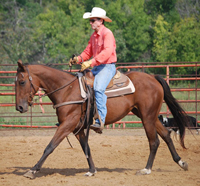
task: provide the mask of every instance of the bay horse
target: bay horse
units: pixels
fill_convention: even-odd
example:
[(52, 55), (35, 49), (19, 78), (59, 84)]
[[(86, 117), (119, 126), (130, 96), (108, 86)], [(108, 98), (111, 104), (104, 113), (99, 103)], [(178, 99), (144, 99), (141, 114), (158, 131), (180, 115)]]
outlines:
[[(73, 132), (78, 140), (86, 156), (89, 167), (89, 171), (84, 175), (89, 176), (93, 176), (96, 172), (95, 166), (93, 161), (88, 143), (86, 143), (86, 136), (84, 132), (84, 128), (80, 128), (78, 124), (85, 113), (86, 106), (86, 102), (77, 102), (83, 98), (81, 98), (79, 84), (77, 77), (71, 73), (59, 70), (43, 65), (25, 65), (19, 59), (15, 82), (16, 104), (16, 110), (23, 113), (28, 111), (28, 106), (31, 106), (33, 98), (39, 88), (42, 88), (48, 96), (54, 105), (61, 104), (64, 102), (78, 101), (73, 104), (64, 105), (56, 108), (56, 112), (58, 119), (59, 125), (52, 139), (45, 149), (41, 159), (23, 176), (33, 179), (41, 168), (47, 158), (61, 142), (66, 137)], [(165, 80), (159, 76), (150, 75), (142, 72), (128, 72), (126, 74), (134, 84), (136, 90), (135, 93), (117, 97), (108, 98), (107, 103), (107, 113), (105, 125), (111, 124), (123, 118), (130, 112), (132, 112), (141, 119), (149, 142), (150, 154), (145, 168), (140, 170), (135, 174), (140, 175), (150, 174), (159, 144), (158, 133), (166, 143), (171, 153), (173, 159), (182, 169), (187, 170), (188, 166), (186, 162), (181, 159), (175, 148), (169, 132), (161, 123), (158, 118), (159, 113), (163, 100), (164, 99), (175, 119), (180, 131), (180, 143), (183, 148), (185, 148), (184, 142), (185, 128), (186, 123), (184, 110), (180, 106), (177, 101), (172, 95), (169, 87)]]

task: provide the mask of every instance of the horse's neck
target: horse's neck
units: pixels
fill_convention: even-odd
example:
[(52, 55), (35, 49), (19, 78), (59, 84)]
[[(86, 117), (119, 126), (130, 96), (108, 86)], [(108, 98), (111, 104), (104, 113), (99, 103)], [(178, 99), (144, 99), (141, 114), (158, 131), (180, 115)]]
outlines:
[(45, 92), (48, 93), (62, 86), (72, 79), (73, 77), (74, 76), (63, 71), (51, 68), (46, 66), (40, 65), (32, 65), (34, 66), (30, 66), (30, 70), (34, 77), (33, 78), (33, 82), (35, 77), (36, 78), (37, 78), (39, 84), (38, 86), (44, 89)]

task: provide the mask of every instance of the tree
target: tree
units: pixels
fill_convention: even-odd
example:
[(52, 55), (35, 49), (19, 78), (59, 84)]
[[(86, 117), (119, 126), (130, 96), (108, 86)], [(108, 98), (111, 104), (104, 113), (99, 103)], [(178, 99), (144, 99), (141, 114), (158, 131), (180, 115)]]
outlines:
[(99, 0), (1, 0), (0, 9), (0, 47), (1, 63), (15, 63), (20, 58), (26, 62), (32, 63), (36, 62), (47, 63), (60, 63), (67, 62), (73, 53), (80, 54), (86, 46), (93, 31), (88, 21), (81, 18), (86, 11), (90, 12), (94, 6), (101, 7), (105, 9), (108, 15), (114, 22), (104, 24), (113, 31), (116, 40), (118, 61), (121, 62), (147, 61), (199, 61), (199, 11), (200, 5), (199, 0), (193, 0), (189, 1), (183, 0), (116, 0), (112, 1), (106, 0), (103, 1)]
[[(156, 61), (167, 62), (165, 61), (174, 62), (195, 62), (200, 61), (199, 52), (200, 54), (200, 25), (198, 21), (194, 18), (195, 17), (191, 18), (182, 19), (180, 23), (176, 23), (171, 31), (170, 30), (168, 23), (164, 20), (162, 16), (158, 16), (154, 30), (155, 30), (154, 45), (153, 51), (155, 56)], [(171, 73), (176, 74), (182, 74), (184, 75), (190, 73), (194, 73), (194, 69), (192, 68), (177, 68), (175, 72), (173, 68)]]
[[(171, 43), (170, 38), (172, 34), (170, 31), (170, 26), (164, 19), (161, 15), (158, 15), (158, 17), (155, 24), (154, 31), (154, 38), (153, 43), (154, 45), (152, 49), (153, 53), (155, 57), (155, 60), (158, 61), (162, 62), (169, 61), (173, 59), (174, 61), (176, 54), (176, 49), (172, 49), (171, 47)], [(174, 56), (174, 60), (173, 58)]]
[(195, 17), (198, 21), (199, 19), (200, 1), (198, 0), (189, 0), (191, 1), (185, 0), (178, 0), (175, 7), (182, 19), (191, 17)]
[(187, 62), (185, 61), (193, 62), (200, 61), (200, 55), (199, 57), (200, 49), (200, 23), (193, 17), (189, 18), (186, 18), (181, 20), (181, 22), (176, 24), (173, 29), (173, 34), (171, 39), (173, 44), (172, 47), (176, 49), (177, 53), (175, 61), (180, 61)]
[(174, 9), (176, 2), (176, 0), (166, 0), (168, 1), (164, 0), (145, 0), (144, 7), (144, 11), (148, 14), (154, 15), (156, 18), (158, 14), (163, 15), (164, 13), (168, 13), (172, 10)]
[(1, 38), (1, 46), (2, 52), (1, 50), (2, 56), (7, 60), (4, 60), (4, 63), (16, 63), (16, 62), (19, 58), (26, 62), (30, 61), (30, 56), (33, 56), (33, 53), (38, 53), (38, 47), (36, 43), (34, 42), (33, 37), (32, 38), (33, 34), (32, 23), (29, 21), (34, 17), (31, 17), (31, 14), (27, 15), (27, 7), (24, 7), (15, 1), (11, 1), (0, 4), (3, 8), (4, 13), (3, 16), (3, 20), (1, 23), (2, 28), (1, 33), (2, 37)]
[[(130, 2), (126, 4), (126, 8), (128, 9), (128, 13), (126, 15), (126, 25), (124, 29), (125, 34), (124, 34), (127, 45), (128, 51), (127, 57), (127, 61), (138, 61), (142, 55), (148, 51), (149, 50), (149, 46), (151, 42), (150, 39), (150, 33), (149, 35), (150, 27), (150, 20), (143, 10), (143, 5), (144, 1), (134, 1), (134, 3)], [(145, 59), (143, 60), (147, 61), (150, 59)]]
[[(67, 62), (73, 53), (79, 54), (84, 48), (83, 42), (85, 42), (85, 27), (83, 22), (81, 19), (84, 11), (83, 7), (78, 7), (74, 5), (70, 5), (68, 6), (63, 6), (62, 9), (54, 6), (50, 6), (46, 8), (44, 13), (38, 15), (37, 20), (36, 26), (37, 28), (35, 34), (35, 39), (40, 42), (41, 49), (43, 52), (43, 57), (42, 61), (46, 63), (53, 62), (60, 63)], [(66, 16), (65, 9), (68, 13)], [(67, 11), (65, 8), (63, 7), (67, 7)], [(89, 41), (89, 35), (88, 38)], [(86, 31), (87, 33), (87, 28)]]

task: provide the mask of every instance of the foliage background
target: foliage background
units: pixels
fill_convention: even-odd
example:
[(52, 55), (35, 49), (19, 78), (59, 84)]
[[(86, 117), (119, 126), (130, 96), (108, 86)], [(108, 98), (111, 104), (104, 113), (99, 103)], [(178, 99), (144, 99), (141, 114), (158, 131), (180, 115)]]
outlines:
[(19, 58), (28, 63), (66, 63), (74, 53), (79, 54), (83, 51), (86, 46), (90, 36), (93, 32), (88, 21), (81, 18), (85, 12), (90, 12), (93, 6), (101, 7), (107, 11), (107, 15), (114, 21), (111, 23), (106, 23), (106, 26), (112, 30), (116, 38), (117, 48), (118, 62), (193, 62), (200, 61), (200, 24), (199, 20), (200, 0), (132, 0), (72, 0), (0, 0), (0, 60), (1, 64), (15, 64)]

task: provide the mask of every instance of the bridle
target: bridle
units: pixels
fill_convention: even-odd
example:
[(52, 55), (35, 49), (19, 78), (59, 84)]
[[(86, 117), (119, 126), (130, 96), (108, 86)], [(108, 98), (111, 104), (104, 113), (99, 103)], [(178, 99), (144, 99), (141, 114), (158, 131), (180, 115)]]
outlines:
[(33, 99), (34, 95), (32, 91), (32, 88), (35, 92), (36, 94), (36, 90), (32, 82), (32, 76), (30, 75), (28, 67), (26, 65), (26, 69), (28, 73), (28, 77), (30, 84), (30, 92), (28, 102), (29, 106), (32, 106), (33, 104)]
[[(32, 106), (33, 104), (33, 99), (34, 95), (32, 91), (33, 89), (35, 94), (37, 92), (32, 81), (33, 80), (31, 75), (30, 74), (28, 67), (26, 65), (27, 74), (28, 72), (28, 77), (30, 84), (30, 92), (28, 102), (29, 106)], [(38, 99), (52, 94), (68, 86), (76, 80), (77, 80), (77, 76), (75, 76), (71, 81), (64, 85), (60, 87), (55, 90), (52, 91), (48, 93), (46, 93), (40, 96), (39, 97)], [(58, 104), (53, 106), (53, 108), (57, 108), (61, 106), (72, 104), (82, 103), (85, 102), (85, 99), (77, 101), (71, 101)], [(44, 90), (46, 89), (41, 88)], [(39, 87), (36, 85), (35, 85), (35, 86)]]

